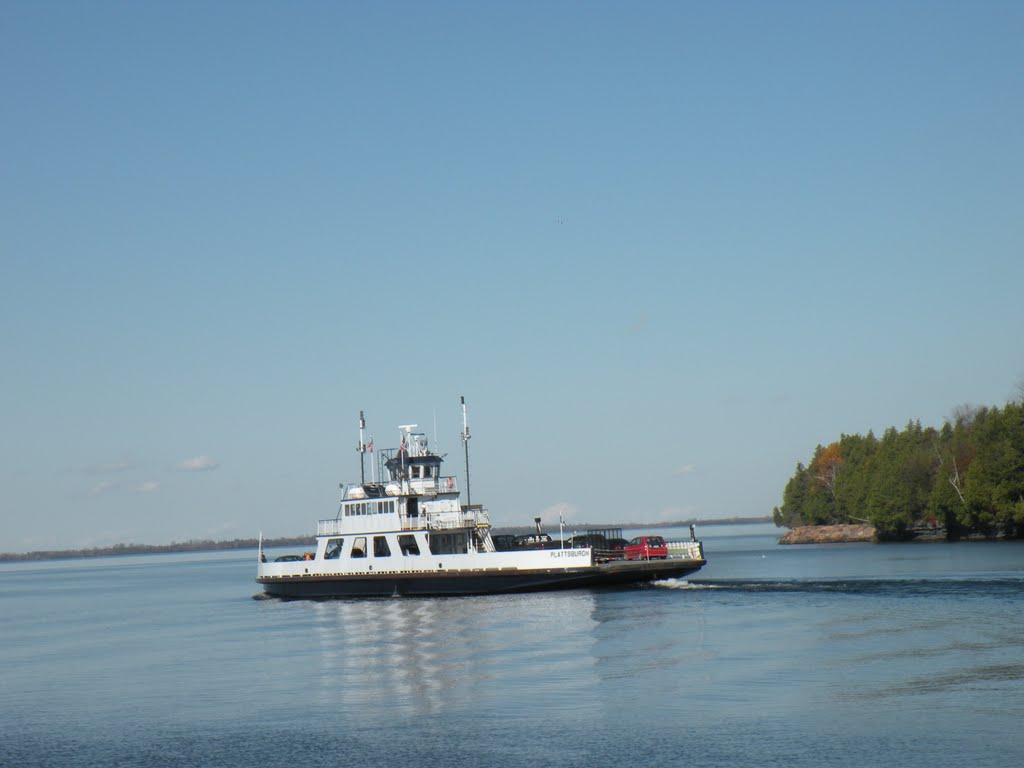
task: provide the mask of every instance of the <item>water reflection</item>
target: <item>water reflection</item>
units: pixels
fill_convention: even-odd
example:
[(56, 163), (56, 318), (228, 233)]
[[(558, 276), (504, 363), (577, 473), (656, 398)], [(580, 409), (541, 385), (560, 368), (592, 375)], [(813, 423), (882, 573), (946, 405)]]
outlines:
[(583, 591), (551, 594), (439, 599), (408, 599), (327, 601), (288, 606), (309, 611), (319, 670), (314, 691), (318, 705), (341, 707), (348, 713), (376, 719), (385, 713), (407, 717), (476, 711), (484, 717), (491, 708), (506, 710), (509, 702), (519, 700), (533, 710), (548, 708), (564, 716), (567, 705), (580, 714), (580, 702), (592, 698), (602, 685), (594, 650), (601, 616), (594, 593)]

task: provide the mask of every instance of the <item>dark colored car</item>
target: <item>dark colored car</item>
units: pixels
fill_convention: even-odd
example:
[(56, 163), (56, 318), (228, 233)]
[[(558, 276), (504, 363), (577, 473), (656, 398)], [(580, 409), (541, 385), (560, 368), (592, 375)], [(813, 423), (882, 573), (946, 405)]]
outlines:
[(519, 549), (543, 549), (548, 547), (552, 540), (549, 534), (543, 533), (532, 533), (514, 537), (514, 548)]
[(640, 536), (631, 540), (624, 550), (625, 559), (632, 560), (666, 559), (668, 555), (667, 544), (662, 536)]
[(578, 534), (569, 538), (566, 542), (566, 546), (570, 548), (584, 548), (589, 547), (595, 549), (603, 549), (607, 548), (607, 540), (602, 534)]

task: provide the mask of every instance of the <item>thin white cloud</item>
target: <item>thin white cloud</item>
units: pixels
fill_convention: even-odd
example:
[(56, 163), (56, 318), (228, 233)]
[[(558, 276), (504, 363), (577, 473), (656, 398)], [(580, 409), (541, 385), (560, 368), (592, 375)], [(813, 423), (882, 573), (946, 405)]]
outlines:
[(217, 461), (209, 456), (201, 455), (183, 461), (178, 465), (178, 469), (182, 471), (194, 472), (207, 471), (217, 469), (221, 464)]
[(152, 493), (157, 491), (160, 487), (160, 483), (156, 481), (147, 481), (134, 488), (135, 492), (140, 493)]
[(117, 482), (110, 480), (105, 480), (96, 484), (90, 491), (90, 496), (98, 496), (113, 491), (119, 486)]
[(675, 468), (672, 473), (675, 476), (680, 477), (696, 473), (697, 469), (695, 465), (691, 464), (687, 464)]
[(567, 523), (571, 521), (577, 516), (578, 510), (573, 504), (566, 502), (558, 502), (542, 510), (540, 515), (543, 524), (550, 526), (554, 526), (559, 524), (560, 520), (563, 520)]

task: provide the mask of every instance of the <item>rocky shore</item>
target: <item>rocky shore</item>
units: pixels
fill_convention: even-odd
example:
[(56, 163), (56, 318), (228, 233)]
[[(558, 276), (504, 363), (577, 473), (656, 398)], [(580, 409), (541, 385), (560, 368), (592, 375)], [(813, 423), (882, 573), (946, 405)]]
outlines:
[(865, 542), (878, 542), (877, 531), (872, 525), (823, 525), (821, 526), (807, 526), (795, 528), (789, 531), (780, 538), (779, 544), (809, 544), (832, 543)]

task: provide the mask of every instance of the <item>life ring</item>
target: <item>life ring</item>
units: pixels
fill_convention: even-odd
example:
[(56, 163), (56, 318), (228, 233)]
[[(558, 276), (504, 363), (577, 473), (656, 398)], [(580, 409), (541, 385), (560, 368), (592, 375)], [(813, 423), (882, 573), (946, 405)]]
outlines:
[(446, 482), (448, 490), (449, 490), (453, 489), (454, 485), (454, 478), (450, 477), (448, 477)]

